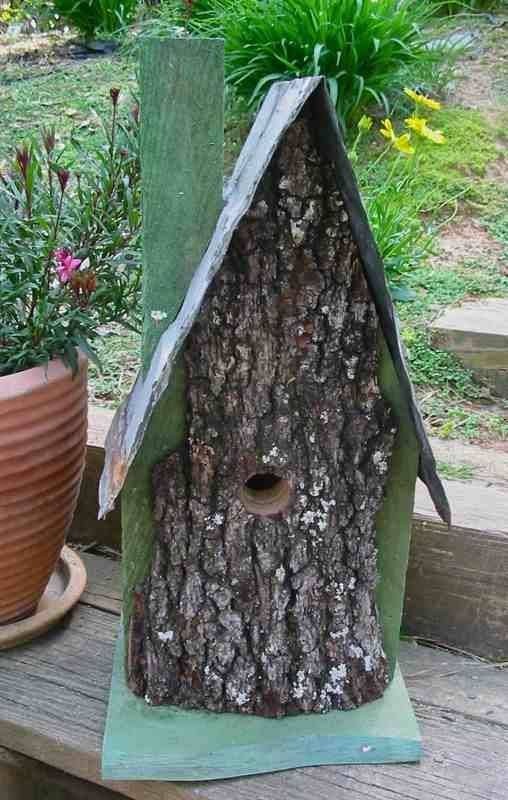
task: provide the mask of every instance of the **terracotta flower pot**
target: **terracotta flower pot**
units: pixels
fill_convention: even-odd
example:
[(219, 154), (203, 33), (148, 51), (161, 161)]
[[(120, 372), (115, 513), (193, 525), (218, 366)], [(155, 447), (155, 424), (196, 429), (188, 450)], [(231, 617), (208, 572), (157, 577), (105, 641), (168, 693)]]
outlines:
[(59, 360), (53, 360), (47, 365), (0, 378), (0, 625), (32, 615), (37, 606), (56, 564), (75, 510), (85, 460), (87, 425), (87, 359), (80, 355), (79, 371), (76, 376)]

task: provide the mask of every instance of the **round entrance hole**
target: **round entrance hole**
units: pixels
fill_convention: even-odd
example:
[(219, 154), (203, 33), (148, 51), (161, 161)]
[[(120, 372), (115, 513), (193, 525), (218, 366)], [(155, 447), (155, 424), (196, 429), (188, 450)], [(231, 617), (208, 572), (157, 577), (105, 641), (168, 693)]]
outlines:
[(289, 481), (272, 472), (265, 473), (255, 473), (245, 482), (241, 490), (241, 499), (247, 511), (260, 516), (268, 516), (277, 514), (285, 510), (290, 501), (290, 486)]

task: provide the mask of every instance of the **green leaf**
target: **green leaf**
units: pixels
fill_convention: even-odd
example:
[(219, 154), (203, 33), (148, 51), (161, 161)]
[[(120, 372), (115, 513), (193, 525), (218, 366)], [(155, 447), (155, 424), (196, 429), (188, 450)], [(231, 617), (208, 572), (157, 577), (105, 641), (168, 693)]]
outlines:
[(89, 359), (96, 367), (100, 374), (102, 372), (102, 366), (97, 354), (90, 345), (85, 338), (81, 336), (77, 336), (75, 339), (77, 345)]
[(78, 356), (76, 347), (70, 342), (66, 341), (64, 344), (62, 355), (62, 359), (66, 366), (67, 366), (72, 370), (73, 376), (77, 375), (79, 367)]
[(391, 283), (389, 287), (391, 293), (392, 299), (399, 302), (409, 302), (413, 301), (418, 297), (415, 291), (406, 286), (401, 285), (395, 286)]

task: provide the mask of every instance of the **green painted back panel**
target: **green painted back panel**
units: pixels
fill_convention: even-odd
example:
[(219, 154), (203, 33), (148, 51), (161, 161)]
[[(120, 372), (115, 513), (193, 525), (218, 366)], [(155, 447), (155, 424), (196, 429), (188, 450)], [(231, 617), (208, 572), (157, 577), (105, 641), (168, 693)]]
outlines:
[(390, 664), (390, 675), (394, 672), (398, 653), (410, 540), (415, 489), (418, 470), (419, 450), (408, 408), (401, 390), (386, 343), (381, 336), (378, 378), (382, 393), (398, 419), (398, 428), (383, 506), (377, 517), (378, 566), (380, 577), (377, 594), (378, 607), (382, 626), (384, 647)]
[[(142, 353), (144, 370), (148, 368), (153, 351), (162, 332), (177, 314), (193, 274), (209, 242), (222, 207), (223, 187), (223, 101), (224, 89), (223, 44), (222, 40), (184, 39), (153, 39), (143, 45), (140, 74), (144, 273), (143, 296), (144, 323)], [(185, 414), (183, 372), (181, 368), (176, 368), (165, 393), (154, 412), (142, 446), (129, 472), (122, 495), (122, 518), (125, 621), (130, 615), (133, 588), (147, 575), (151, 560), (153, 538), (151, 504), (151, 471), (153, 466), (180, 443), (184, 433)]]
[[(143, 334), (143, 365), (147, 370), (155, 346), (163, 330), (175, 317), (183, 300), (191, 278), (203, 255), (214, 230), (222, 205), (223, 173), (223, 111), (224, 77), (222, 40), (184, 39), (153, 39), (144, 45), (141, 56), (140, 79), (144, 273), (143, 296), (144, 329)], [(159, 312), (168, 315), (160, 323), (153, 317)]]

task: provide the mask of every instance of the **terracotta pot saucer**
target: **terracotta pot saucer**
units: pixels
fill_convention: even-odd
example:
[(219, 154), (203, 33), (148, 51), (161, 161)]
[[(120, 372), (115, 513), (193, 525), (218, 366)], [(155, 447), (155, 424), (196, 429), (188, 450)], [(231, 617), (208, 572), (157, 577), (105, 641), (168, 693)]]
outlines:
[(29, 641), (41, 635), (58, 623), (67, 612), (77, 603), (85, 588), (87, 578), (85, 566), (75, 551), (64, 545), (58, 562), (43, 596), (34, 614), (29, 617), (19, 621), (0, 626), (0, 650), (4, 650)]

